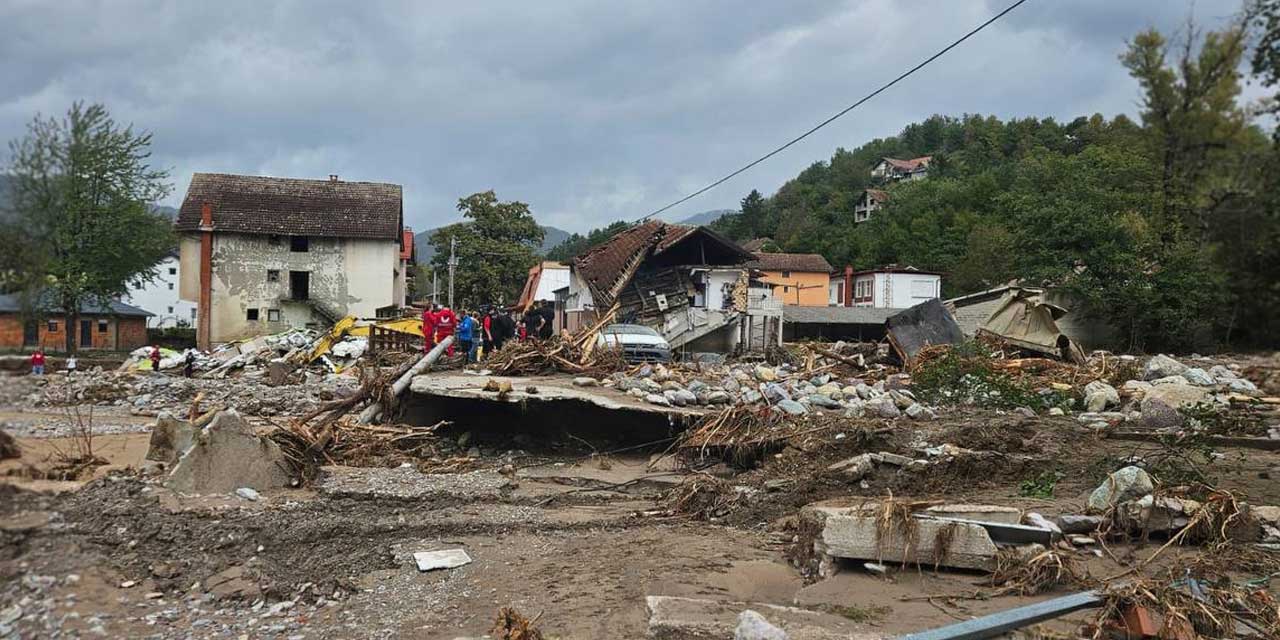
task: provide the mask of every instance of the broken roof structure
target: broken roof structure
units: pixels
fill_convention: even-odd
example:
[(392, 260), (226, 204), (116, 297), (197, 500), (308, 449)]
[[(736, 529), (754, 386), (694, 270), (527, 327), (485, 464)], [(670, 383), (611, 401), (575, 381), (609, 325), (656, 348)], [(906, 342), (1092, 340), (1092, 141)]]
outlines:
[(1017, 347), (1080, 363), (1085, 361), (1083, 350), (1059, 329), (1055, 321), (1068, 313), (1068, 309), (1046, 302), (1042, 291), (1010, 287), (1004, 294), (997, 308), (978, 329), (979, 334), (993, 335)]
[(399, 184), (341, 181), (334, 175), (327, 180), (317, 180), (195, 172), (175, 222), (175, 229), (180, 232), (200, 231), (201, 208), (206, 204), (212, 208), (215, 230), (221, 232), (274, 235), (295, 235), (392, 240), (402, 244), (402, 189)]
[(660, 221), (647, 221), (624, 231), (573, 260), (573, 266), (589, 289), (598, 308), (607, 308), (615, 302), (623, 289), (631, 281), (641, 264), (649, 260), (654, 267), (665, 267), (685, 265), (740, 264), (752, 260), (755, 256), (730, 240), (706, 228), (672, 224)]

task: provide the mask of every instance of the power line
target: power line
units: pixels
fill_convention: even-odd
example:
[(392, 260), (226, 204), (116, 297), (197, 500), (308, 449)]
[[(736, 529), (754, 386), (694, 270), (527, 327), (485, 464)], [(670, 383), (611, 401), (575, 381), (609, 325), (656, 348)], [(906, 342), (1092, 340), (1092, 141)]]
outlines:
[(918, 71), (1026, 2), (1028, 0), (1018, 0), (944, 48), (869, 94), (803, 133), (742, 167), (686, 196), (650, 213), (636, 221), (638, 223), (679, 205), (712, 189), (768, 159), (802, 140)]

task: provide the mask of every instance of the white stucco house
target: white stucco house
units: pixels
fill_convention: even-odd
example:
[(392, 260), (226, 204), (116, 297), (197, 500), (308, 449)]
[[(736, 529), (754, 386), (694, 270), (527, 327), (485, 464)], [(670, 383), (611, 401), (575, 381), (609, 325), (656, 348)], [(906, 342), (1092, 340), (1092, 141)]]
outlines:
[(140, 280), (130, 283), (128, 291), (122, 299), (123, 302), (151, 313), (147, 320), (147, 328), (194, 327), (197, 320), (196, 305), (194, 301), (181, 298), (179, 294), (180, 274), (180, 262), (176, 254), (167, 257), (156, 266), (157, 276), (150, 282)]
[(174, 226), (180, 235), (179, 268), (181, 297), (197, 301), (197, 342), (203, 349), (214, 343), (273, 333), (293, 327), (325, 328), (343, 316), (375, 318), (379, 310), (404, 305), (402, 186), (383, 183), (340, 181), (336, 175), (324, 180), (195, 173)]
[(899, 309), (905, 309), (934, 298), (940, 298), (942, 274), (909, 267), (886, 266), (881, 268), (859, 271), (846, 268), (842, 278), (833, 276), (829, 289), (829, 302), (831, 306), (842, 306)]

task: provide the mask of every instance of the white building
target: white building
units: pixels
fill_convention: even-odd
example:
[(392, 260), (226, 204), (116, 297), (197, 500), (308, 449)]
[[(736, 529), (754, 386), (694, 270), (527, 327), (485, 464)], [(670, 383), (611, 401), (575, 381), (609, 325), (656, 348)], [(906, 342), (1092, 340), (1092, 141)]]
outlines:
[(877, 269), (856, 271), (847, 268), (843, 278), (833, 277), (829, 290), (830, 305), (837, 306), (904, 309), (934, 298), (941, 298), (941, 274), (908, 267), (887, 266)]
[(318, 180), (195, 173), (174, 226), (180, 234), (180, 295), (196, 301), (198, 318), (197, 343), (204, 349), (212, 343), (252, 337), (298, 327), (325, 329), (345, 315), (372, 319), (381, 311), (396, 309), (404, 305), (402, 189), (400, 185), (337, 180)]
[(150, 282), (136, 281), (130, 284), (128, 292), (121, 301), (154, 314), (146, 320), (148, 328), (166, 328), (183, 326), (194, 327), (197, 321), (196, 304), (179, 296), (180, 264), (179, 258), (175, 255), (167, 257), (157, 265), (157, 276)]

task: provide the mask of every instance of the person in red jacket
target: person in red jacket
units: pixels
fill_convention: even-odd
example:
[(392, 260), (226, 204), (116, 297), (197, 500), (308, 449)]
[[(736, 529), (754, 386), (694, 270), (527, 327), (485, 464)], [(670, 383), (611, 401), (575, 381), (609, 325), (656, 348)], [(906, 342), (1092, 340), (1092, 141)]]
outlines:
[(43, 349), (37, 349), (32, 355), (30, 359), (32, 374), (38, 376), (43, 375), (45, 370), (46, 358), (42, 350)]
[[(456, 317), (453, 311), (449, 307), (445, 307), (438, 312), (436, 324), (437, 339), (442, 340), (447, 337), (453, 335), (456, 325)], [(450, 343), (447, 349), (447, 355), (451, 358), (454, 354), (454, 343)]]
[(149, 358), (152, 364), (152, 370), (156, 372), (160, 371), (161, 353), (157, 344), (153, 344), (150, 353)]
[(431, 305), (423, 312), (422, 319), (422, 330), (424, 337), (424, 353), (430, 351), (435, 345), (435, 337), (437, 322), (437, 315), (435, 309), (435, 305)]

